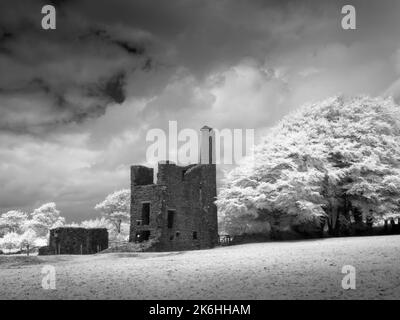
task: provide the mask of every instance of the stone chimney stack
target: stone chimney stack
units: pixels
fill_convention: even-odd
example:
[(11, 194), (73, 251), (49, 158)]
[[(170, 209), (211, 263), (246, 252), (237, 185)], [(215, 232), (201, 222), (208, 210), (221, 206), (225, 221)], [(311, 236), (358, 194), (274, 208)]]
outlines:
[(200, 129), (200, 153), (199, 151), (200, 159), (200, 164), (214, 164), (216, 163), (215, 152), (215, 134), (212, 128), (208, 127), (209, 126), (205, 126)]

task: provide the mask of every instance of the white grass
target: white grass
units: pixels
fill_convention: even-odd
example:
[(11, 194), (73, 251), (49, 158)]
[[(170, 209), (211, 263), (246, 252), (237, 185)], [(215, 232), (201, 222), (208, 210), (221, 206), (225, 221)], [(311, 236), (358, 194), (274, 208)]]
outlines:
[[(87, 256), (53, 256), (24, 258), (0, 257), (0, 298), (5, 299), (21, 298), (26, 299), (365, 299), (400, 299), (400, 236), (384, 236), (379, 237), (342, 238), (289, 242), (260, 243), (218, 248), (210, 250), (164, 253), (116, 253)], [(57, 273), (56, 278), (57, 290), (52, 291), (41, 289), (42, 278), (41, 269), (44, 264), (54, 265)], [(343, 276), (341, 272), (343, 265), (352, 265), (357, 268), (356, 290), (344, 291), (341, 286)]]

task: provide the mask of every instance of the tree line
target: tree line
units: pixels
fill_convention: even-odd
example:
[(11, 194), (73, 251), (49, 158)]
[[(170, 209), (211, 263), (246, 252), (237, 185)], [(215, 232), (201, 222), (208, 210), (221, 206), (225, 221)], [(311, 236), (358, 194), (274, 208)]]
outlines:
[(221, 228), (232, 234), (255, 233), (269, 233), (273, 235), (286, 230), (302, 234), (326, 232), (330, 235), (346, 235), (357, 226), (378, 225), (387, 219), (400, 217), (400, 107), (390, 98), (374, 98), (363, 96), (348, 98), (338, 96), (304, 106), (288, 115), (269, 131), (262, 141), (256, 146), (253, 159), (228, 173), (219, 194), (217, 203), (219, 210)]
[(57, 208), (56, 203), (52, 202), (44, 204), (30, 213), (23, 212), (22, 210), (11, 210), (0, 215), (0, 249), (4, 253), (11, 253), (26, 252), (27, 256), (32, 251), (42, 246), (46, 246), (48, 242), (49, 230), (55, 228), (63, 226), (91, 228), (107, 228), (109, 233), (109, 240), (128, 240), (129, 234), (129, 224), (130, 216), (129, 212), (130, 202), (130, 189), (124, 189), (111, 193), (105, 199), (94, 207), (100, 214), (98, 218), (83, 221), (79, 223), (72, 222), (67, 224), (65, 219)]

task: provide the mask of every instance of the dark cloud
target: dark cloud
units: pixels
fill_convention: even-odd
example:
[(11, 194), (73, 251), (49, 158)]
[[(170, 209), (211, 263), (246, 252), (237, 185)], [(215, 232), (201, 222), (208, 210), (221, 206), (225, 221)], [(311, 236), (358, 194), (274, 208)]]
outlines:
[[(81, 87), (71, 86), (68, 89), (57, 86), (53, 86), (50, 82), (41, 78), (34, 78), (22, 86), (4, 89), (0, 87), (0, 95), (4, 104), (0, 112), (2, 116), (0, 119), (0, 130), (7, 131), (13, 131), (17, 133), (32, 133), (32, 129), (37, 133), (38, 125), (44, 133), (52, 130), (61, 125), (65, 125), (71, 122), (81, 123), (90, 118), (95, 118), (104, 114), (108, 106), (116, 103), (119, 104), (123, 103), (125, 99), (125, 93), (124, 91), (126, 75), (123, 71), (118, 73), (107, 78), (101, 79), (96, 83), (89, 83)], [(33, 100), (25, 106), (35, 108), (35, 104), (43, 103), (47, 105), (46, 109), (42, 104), (40, 109), (38, 108), (32, 110), (35, 114), (27, 119), (22, 115), (19, 117), (15, 116), (15, 96), (23, 100), (29, 100), (29, 97), (38, 97), (38, 103)], [(43, 113), (52, 114), (50, 118), (43, 118)], [(75, 90), (75, 96), (71, 98), (69, 95), (71, 90)], [(87, 103), (80, 103), (84, 98)], [(24, 112), (23, 108), (17, 112)], [(7, 110), (7, 105), (11, 108)]]
[(113, 38), (106, 30), (102, 29), (93, 29), (95, 30), (90, 30), (89, 33), (81, 36), (80, 37), (81, 40), (86, 40), (92, 38), (96, 38), (109, 43), (114, 44), (126, 51), (128, 53), (137, 56), (141, 56), (145, 54), (145, 49), (143, 45), (138, 43), (138, 42), (129, 41), (118, 39), (113, 39)]
[[(83, 123), (86, 119), (98, 117), (104, 114), (106, 109), (116, 103), (124, 103), (126, 78), (138, 68), (149, 70), (151, 58), (146, 54), (145, 45), (136, 35), (129, 32), (122, 34), (113, 30), (114, 25), (100, 25), (80, 16), (75, 1), (59, 1), (53, 2), (57, 9), (57, 30), (45, 31), (40, 28), (41, 14), (41, 2), (25, 1), (26, 7), (14, 2), (0, 5), (0, 29), (0, 67), (2, 71), (0, 75), (0, 130), (13, 130), (17, 133), (24, 132), (38, 133), (56, 129), (71, 122)], [(8, 15), (14, 15), (18, 19), (10, 20)], [(18, 117), (17, 112), (23, 115)]]
[(100, 92), (104, 92), (103, 93), (105, 97), (108, 97), (113, 101), (111, 102), (120, 103), (124, 102), (125, 98), (124, 88), (125, 84), (126, 76), (124, 72), (120, 72), (106, 81), (106, 83), (102, 86), (100, 86)]

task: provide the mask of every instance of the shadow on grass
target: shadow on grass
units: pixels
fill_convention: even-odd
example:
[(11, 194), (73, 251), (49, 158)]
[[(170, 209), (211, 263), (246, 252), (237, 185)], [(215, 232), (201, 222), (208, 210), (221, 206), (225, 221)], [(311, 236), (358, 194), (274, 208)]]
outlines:
[(185, 251), (181, 251), (177, 252), (156, 252), (136, 253), (118, 253), (112, 254), (115, 256), (119, 258), (133, 258), (146, 259), (160, 257), (165, 257), (181, 255), (185, 253)]
[(33, 255), (29, 256), (23, 255), (0, 255), (0, 268), (5, 269), (19, 268), (23, 267), (44, 264), (53, 264), (62, 262), (66, 262), (73, 261), (73, 257), (69, 256), (56, 256), (58, 255), (50, 256), (41, 256)]
[(24, 266), (41, 264), (45, 262), (36, 256), (11, 256), (3, 255), (1, 256), (0, 257), (0, 266), (3, 268), (16, 268)]

